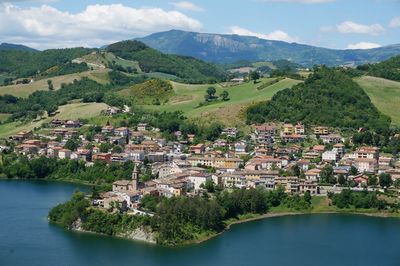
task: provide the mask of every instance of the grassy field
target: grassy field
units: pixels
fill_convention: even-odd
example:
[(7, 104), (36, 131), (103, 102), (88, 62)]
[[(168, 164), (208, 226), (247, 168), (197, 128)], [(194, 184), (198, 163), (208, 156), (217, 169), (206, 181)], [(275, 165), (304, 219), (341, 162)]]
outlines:
[(2, 122), (6, 120), (10, 115), (11, 114), (6, 114), (0, 113), (0, 122)]
[[(291, 87), (301, 81), (286, 79), (258, 91), (257, 88), (264, 83), (268, 82), (272, 79), (265, 78), (256, 84), (251, 82), (231, 87), (223, 87), (220, 85), (190, 85), (173, 82), (174, 91), (175, 95), (171, 98), (169, 102), (163, 105), (157, 106), (144, 106), (148, 108), (161, 111), (183, 111), (189, 118), (202, 117), (210, 117), (227, 123), (228, 124), (234, 124), (240, 120), (237, 119), (246, 106), (262, 101), (268, 100), (277, 92), (283, 89)], [(200, 103), (204, 101), (204, 96), (208, 87), (213, 86), (216, 88), (218, 96), (224, 89), (229, 92), (230, 100), (225, 102), (221, 101), (200, 107), (198, 107)]]
[(40, 127), (43, 123), (47, 123), (56, 118), (63, 119), (79, 119), (77, 118), (88, 119), (94, 117), (99, 116), (102, 110), (105, 110), (108, 106), (103, 103), (73, 103), (68, 105), (60, 106), (57, 114), (52, 117), (43, 117), (41, 120), (28, 123), (22, 123), (16, 122), (4, 124), (0, 125), (0, 138), (5, 138), (17, 133), (21, 131), (27, 131), (35, 129)]
[(400, 114), (399, 110), (400, 104), (400, 82), (393, 81), (375, 77), (365, 76), (354, 80), (364, 89), (371, 99), (374, 105), (383, 113), (391, 117), (392, 119), (392, 123), (397, 126), (400, 126)]
[[(87, 77), (99, 83), (104, 84), (109, 82), (107, 74), (109, 70), (103, 69), (101, 70), (90, 71), (79, 73), (66, 75), (49, 78), (53, 83), (55, 89), (59, 89), (62, 83), (72, 83), (74, 79), (80, 80), (83, 77)], [(44, 90), (48, 90), (48, 86), (47, 81), (49, 79), (43, 79), (27, 84), (20, 84), (16, 85), (4, 86), (0, 87), (0, 95), (8, 94), (13, 95), (19, 97), (27, 97), (31, 94), (36, 91)]]

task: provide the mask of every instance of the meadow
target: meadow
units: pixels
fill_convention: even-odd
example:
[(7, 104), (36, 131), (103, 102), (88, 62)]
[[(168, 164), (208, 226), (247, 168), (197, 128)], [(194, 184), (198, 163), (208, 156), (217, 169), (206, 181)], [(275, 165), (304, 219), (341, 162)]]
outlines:
[[(102, 110), (107, 109), (108, 105), (101, 103), (72, 103), (60, 107), (56, 115), (50, 117), (44, 116), (42, 119), (33, 121), (28, 123), (14, 122), (0, 125), (0, 138), (5, 138), (9, 136), (17, 133), (21, 131), (27, 131), (35, 129), (40, 127), (43, 123), (47, 123), (56, 118), (65, 120), (69, 119), (74, 120), (81, 118), (82, 119), (91, 119), (89, 118), (100, 116)], [(1, 120), (1, 114), (0, 117)]]
[(400, 82), (393, 81), (381, 78), (367, 76), (362, 77), (354, 79), (365, 91), (371, 99), (372, 103), (383, 113), (391, 117), (393, 125), (400, 126), (400, 114), (399, 110), (400, 104)]
[(36, 91), (44, 90), (48, 90), (47, 80), (52, 80), (53, 85), (55, 90), (59, 89), (62, 83), (67, 83), (65, 84), (71, 83), (76, 79), (78, 80), (84, 78), (82, 77), (87, 77), (101, 84), (105, 84), (109, 82), (108, 74), (107, 74), (109, 70), (105, 69), (99, 69), (101, 70), (89, 71), (79, 73), (71, 74), (44, 79), (38, 80), (28, 84), (23, 84), (4, 86), (0, 86), (0, 95), (4, 95), (7, 94), (25, 98), (31, 94)]
[[(143, 106), (147, 108), (160, 111), (182, 111), (188, 118), (208, 117), (214, 120), (219, 120), (224, 123), (235, 124), (239, 119), (241, 113), (247, 106), (262, 101), (270, 100), (275, 93), (286, 88), (289, 88), (299, 83), (300, 81), (286, 78), (259, 91), (257, 88), (271, 81), (271, 78), (262, 78), (258, 83), (249, 82), (233, 86), (225, 86), (225, 84), (211, 85), (192, 85), (173, 82), (174, 94), (167, 103), (159, 106), (151, 105)], [(208, 87), (214, 86), (217, 92), (217, 96), (221, 94), (225, 89), (229, 94), (230, 101), (219, 101), (202, 106), (199, 105), (204, 101), (204, 96)]]

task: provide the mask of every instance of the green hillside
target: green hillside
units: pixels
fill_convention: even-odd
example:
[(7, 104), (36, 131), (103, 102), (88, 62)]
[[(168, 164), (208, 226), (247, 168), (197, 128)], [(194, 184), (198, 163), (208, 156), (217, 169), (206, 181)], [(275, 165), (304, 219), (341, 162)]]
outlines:
[(303, 83), (296, 86), (291, 89), (287, 89), (279, 92), (269, 102), (257, 104), (249, 108), (247, 112), (247, 119), (249, 123), (258, 123), (268, 121), (289, 121), (294, 123), (300, 121), (307, 124), (313, 124), (344, 128), (355, 128), (365, 127), (374, 129), (381, 128), (387, 128), (390, 124), (390, 118), (378, 111), (362, 88), (344, 73), (324, 67), (320, 67)]
[(153, 49), (142, 43), (137, 41), (122, 41), (108, 46), (107, 51), (112, 53), (117, 56), (124, 59), (138, 62), (141, 69), (142, 70), (147, 73), (152, 72), (160, 72), (168, 74), (175, 75), (189, 83), (205, 83), (205, 81), (212, 82), (223, 80), (225, 77), (225, 72), (214, 65), (196, 59), (191, 57), (187, 57), (165, 54)]
[[(286, 78), (262, 89), (256, 89), (264, 85), (269, 83), (274, 79), (265, 78), (255, 85), (251, 82), (229, 87), (232, 84), (204, 85), (192, 85), (172, 82), (174, 90), (174, 95), (170, 98), (168, 102), (159, 106), (151, 105), (143, 106), (146, 108), (161, 111), (181, 111), (187, 116), (191, 118), (201, 117), (203, 118), (208, 117), (213, 120), (218, 120), (225, 124), (243, 123), (241, 116), (247, 106), (252, 104), (270, 99), (277, 92), (286, 88), (289, 88), (299, 83), (299, 81)], [(199, 106), (204, 100), (204, 96), (208, 87), (212, 86), (216, 88), (216, 95), (220, 95), (225, 89), (229, 94), (230, 101), (220, 101), (203, 106)]]
[(152, 79), (139, 84), (134, 85), (126, 89), (122, 90), (117, 93), (123, 96), (128, 97), (136, 104), (153, 104), (158, 105), (162, 102), (167, 102), (173, 92), (173, 88), (170, 82), (159, 79)]
[(365, 91), (371, 99), (372, 103), (383, 113), (388, 116), (390, 116), (394, 125), (400, 126), (400, 110), (399, 112), (400, 104), (400, 82), (397, 82), (381, 78), (374, 77), (368, 76), (357, 78), (355, 80)]
[(356, 69), (366, 72), (369, 75), (383, 78), (396, 81), (400, 81), (400, 55), (379, 63), (363, 65), (364, 66), (360, 66)]
[[(41, 52), (37, 51), (29, 51), (31, 52), (15, 50), (0, 50), (0, 73), (5, 73), (17, 77), (28, 77), (36, 75), (39, 73), (44, 72), (53, 67), (63, 65), (69, 63), (74, 59), (82, 56), (91, 52), (93, 49), (79, 48), (73, 48), (69, 49), (60, 49), (46, 50)], [(71, 73), (63, 73), (65, 74), (70, 74)]]

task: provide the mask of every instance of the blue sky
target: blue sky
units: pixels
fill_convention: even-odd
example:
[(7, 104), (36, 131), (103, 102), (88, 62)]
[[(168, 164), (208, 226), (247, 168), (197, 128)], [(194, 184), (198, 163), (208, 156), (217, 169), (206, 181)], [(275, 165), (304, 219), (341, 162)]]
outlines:
[(241, 35), (253, 35), (261, 38), (288, 41), (340, 49), (369, 48), (400, 43), (400, 0), (200, 0), (181, 1), (176, 0), (28, 0), (0, 0), (0, 42), (23, 43), (39, 49), (78, 46), (88, 46), (95, 47), (123, 39), (145, 36), (150, 33), (172, 29), (217, 33), (233, 33)]

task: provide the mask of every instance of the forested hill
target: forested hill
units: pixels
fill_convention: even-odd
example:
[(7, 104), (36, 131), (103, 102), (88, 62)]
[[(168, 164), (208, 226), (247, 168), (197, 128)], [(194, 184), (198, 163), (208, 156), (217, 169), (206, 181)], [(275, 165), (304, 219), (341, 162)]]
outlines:
[(72, 48), (70, 49), (56, 49), (41, 51), (31, 51), (9, 50), (0, 50), (0, 73), (5, 73), (17, 77), (27, 77), (35, 75), (40, 72), (43, 72), (54, 66), (58, 66), (69, 63), (70, 61), (74, 59), (90, 53), (94, 49), (80, 48)]
[(362, 127), (374, 129), (390, 127), (390, 118), (379, 112), (363, 89), (347, 75), (339, 70), (330, 69), (325, 67), (320, 67), (303, 83), (297, 85), (291, 89), (286, 89), (277, 93), (270, 101), (254, 105), (247, 110), (247, 119), (248, 123), (262, 123), (266, 121), (289, 121), (294, 123), (300, 121), (307, 124), (346, 128), (358, 128)]
[(9, 50), (26, 51), (38, 51), (34, 49), (23, 45), (15, 44), (5, 43), (1, 43), (0, 46), (0, 50)]
[(149, 47), (143, 43), (138, 41), (123, 41), (109, 45), (106, 49), (107, 51), (112, 53), (117, 56), (127, 60), (138, 61), (141, 69), (145, 72), (161, 72), (174, 75), (190, 83), (206, 83), (204, 82), (212, 83), (225, 79), (225, 73), (223, 70), (212, 64), (201, 61), (192, 57), (180, 56), (162, 53)]
[(362, 71), (371, 76), (379, 77), (387, 79), (396, 81), (400, 81), (400, 56), (397, 56), (376, 64), (369, 64), (361, 66), (360, 65), (357, 69)]

